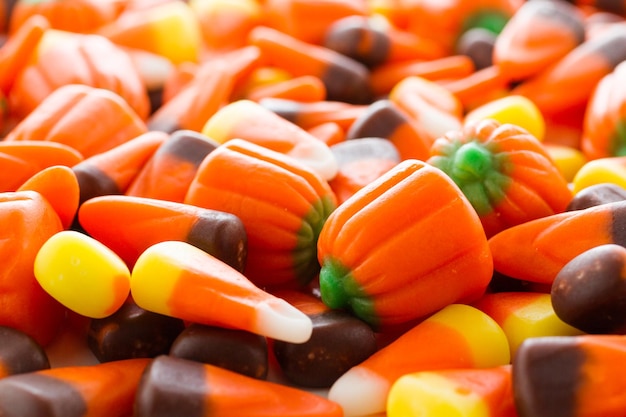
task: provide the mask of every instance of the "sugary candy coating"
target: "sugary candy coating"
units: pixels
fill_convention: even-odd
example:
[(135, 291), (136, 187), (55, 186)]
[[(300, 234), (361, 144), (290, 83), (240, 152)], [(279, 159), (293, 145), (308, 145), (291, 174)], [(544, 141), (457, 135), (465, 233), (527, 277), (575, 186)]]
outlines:
[(57, 233), (48, 239), (38, 251), (34, 263), (34, 273), (37, 280), (44, 290), (69, 309), (87, 317), (98, 318), (109, 316), (119, 309), (127, 298), (130, 290), (130, 271), (124, 262), (110, 249), (98, 241), (80, 232), (68, 230)]

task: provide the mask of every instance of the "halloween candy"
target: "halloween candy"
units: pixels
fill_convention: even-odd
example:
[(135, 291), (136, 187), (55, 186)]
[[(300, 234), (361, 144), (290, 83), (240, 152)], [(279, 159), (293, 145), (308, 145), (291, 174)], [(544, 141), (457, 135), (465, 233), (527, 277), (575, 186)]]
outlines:
[(402, 159), (411, 159), (426, 160), (429, 156), (429, 150), (432, 143), (430, 135), (424, 131), (422, 127), (390, 100), (384, 99), (372, 103), (350, 126), (346, 134), (346, 139), (370, 137), (386, 138), (396, 147)]
[(307, 75), (313, 75), (319, 77), (324, 83), (327, 93), (327, 99), (331, 101), (343, 101), (348, 103), (361, 104), (368, 102), (371, 98), (371, 93), (369, 81), (369, 70), (361, 63), (323, 46), (304, 42), (287, 34), (266, 26), (257, 26), (249, 33), (249, 42), (261, 49), (263, 55), (269, 64), (286, 70), (294, 76)]
[(223, 326), (245, 330), (277, 339), (298, 343), (306, 341), (311, 336), (312, 326), (310, 318), (285, 301), (258, 288), (239, 272), (211, 255), (187, 243), (178, 241), (164, 241), (153, 245), (144, 251), (137, 261), (132, 271), (131, 280), (131, 295), (136, 303), (147, 310), (202, 324)]
[(13, 2), (15, 4), (11, 11), (9, 23), (9, 32), (14, 32), (20, 28), (28, 18), (34, 15), (40, 15), (45, 17), (49, 22), (52, 28), (71, 32), (82, 33), (89, 33), (108, 23), (113, 21), (117, 16), (118, 11), (115, 2), (91, 0), (78, 0), (70, 3), (62, 1), (43, 1), (34, 3), (29, 1), (18, 0)]
[(277, 417), (341, 417), (343, 413), (337, 404), (318, 395), (294, 388), (245, 376), (216, 366), (179, 358), (160, 356), (152, 361), (145, 371), (137, 391), (134, 409), (136, 417), (166, 417), (180, 413), (184, 415), (205, 417), (223, 415), (238, 417), (272, 416)]
[[(58, 88), (35, 106), (31, 112), (14, 128), (6, 136), (5, 141), (14, 141), (33, 140), (58, 142), (69, 146), (79, 152), (86, 158), (109, 150), (147, 131), (147, 127), (143, 121), (121, 96), (111, 91), (106, 89), (77, 84), (69, 84)], [(106, 121), (85, 132), (82, 127), (84, 124), (92, 125), (95, 120)]]
[(491, 250), (495, 270), (514, 278), (551, 285), (561, 269), (576, 256), (596, 246), (611, 243), (625, 245), (624, 237), (623, 218), (626, 213), (626, 202), (619, 201), (600, 205), (581, 210), (571, 211), (555, 214), (523, 223), (500, 232), (489, 239), (489, 246)]
[(399, 29), (385, 20), (370, 16), (352, 15), (335, 21), (327, 27), (322, 45), (360, 62), (370, 68), (374, 68), (388, 62), (396, 62), (414, 59), (421, 59), (426, 60), (440, 58), (444, 56), (443, 48), (434, 40)]
[(567, 211), (583, 209), (599, 205), (601, 204), (626, 200), (626, 189), (616, 184), (610, 183), (598, 183), (600, 184), (591, 185), (577, 192), (571, 201), (567, 208)]
[(568, 2), (550, 2), (524, 2), (502, 29), (494, 44), (493, 57), (494, 64), (501, 68), (511, 80), (520, 81), (540, 73), (565, 56), (585, 40), (585, 31), (583, 13), (577, 8)]
[(626, 155), (626, 139), (621, 127), (625, 116), (623, 112), (626, 107), (626, 91), (623, 86), (626, 78), (626, 64), (618, 64), (612, 72), (604, 76), (597, 84), (591, 95), (585, 113), (583, 135), (581, 139), (581, 148), (587, 158), (594, 159)]
[(61, 222), (54, 209), (42, 195), (34, 191), (0, 192), (0, 219), (3, 224), (12, 226), (2, 228), (0, 243), (0, 259), (4, 267), (0, 276), (0, 284), (2, 288), (0, 295), (0, 303), (3, 307), (0, 311), (0, 325), (12, 327), (27, 334), (43, 346), (48, 345), (59, 331), (65, 312), (65, 308), (41, 288), (33, 274), (33, 265), (37, 254), (42, 245), (52, 236), (63, 229)]
[(339, 204), (344, 202), (358, 191), (391, 169), (401, 161), (398, 151), (392, 143), (385, 139), (374, 137), (364, 137), (339, 143), (331, 146), (331, 150), (336, 157), (339, 165), (339, 173), (328, 183), (336, 196)]
[(615, 156), (590, 160), (585, 162), (576, 173), (572, 180), (572, 191), (576, 194), (588, 187), (599, 184), (606, 183), (612, 183), (623, 188), (626, 187), (626, 156)]
[(43, 169), (23, 183), (16, 191), (22, 191), (29, 190), (38, 192), (50, 203), (58, 215), (64, 229), (69, 229), (76, 215), (79, 203), (79, 195), (80, 191), (77, 177), (72, 169), (63, 165), (54, 165)]
[(574, 258), (563, 267), (555, 277), (551, 290), (551, 300), (555, 312), (563, 321), (587, 333), (615, 333), (624, 334), (623, 309), (623, 265), (626, 258), (626, 248), (615, 244), (606, 244), (597, 246), (585, 251)]
[(377, 349), (377, 342), (374, 332), (366, 323), (343, 311), (331, 310), (317, 298), (311, 294), (293, 291), (281, 291), (276, 294), (309, 316), (313, 324), (313, 329), (311, 337), (308, 341), (298, 344), (280, 341), (272, 341), (272, 349), (281, 370), (288, 380), (301, 387), (328, 388), (343, 374), (351, 368), (371, 356)]
[(609, 417), (622, 415), (624, 406), (623, 381), (621, 370), (615, 365), (622, 362), (625, 352), (625, 336), (601, 335), (580, 335), (582, 336), (543, 337), (530, 339), (522, 344), (513, 362), (512, 372), (515, 401), (519, 417), (528, 417), (557, 416), (561, 415), (587, 417), (598, 416)]
[(191, 324), (177, 336), (173, 342), (169, 351), (169, 356), (215, 365), (251, 377), (259, 379), (266, 379), (268, 374), (269, 366), (268, 345), (266, 337), (242, 330), (196, 324)]
[(148, 363), (148, 359), (132, 359), (125, 361), (119, 361), (87, 366), (61, 367), (15, 375), (0, 379), (0, 414), (9, 417), (36, 417), (42, 415), (53, 417), (81, 417), (85, 416), (102, 417), (124, 417), (132, 413), (135, 394), (138, 382), (144, 369)]
[(321, 265), (320, 286), (322, 299), (330, 308), (349, 308), (360, 318), (377, 327), (408, 322), (428, 315), (453, 302), (468, 301), (479, 297), (485, 290), (492, 273), (491, 257), (483, 229), (475, 212), (461, 191), (443, 171), (418, 160), (405, 160), (360, 190), (336, 209), (325, 222), (318, 241), (318, 258)]
[(116, 19), (98, 29), (97, 33), (116, 44), (145, 50), (156, 53), (167, 58), (174, 64), (179, 64), (186, 61), (197, 62), (200, 54), (201, 31), (198, 19), (186, 2), (176, 1), (165, 1), (150, 7), (131, 9), (125, 11)]
[(102, 243), (82, 233), (68, 230), (57, 233), (46, 241), (38, 251), (34, 263), (34, 274), (41, 287), (62, 304), (71, 310), (88, 317), (100, 318), (113, 314), (124, 302), (129, 295), (130, 287), (130, 271), (124, 262), (112, 251)]
[(110, 315), (102, 318), (94, 318), (89, 321), (86, 337), (87, 347), (100, 363), (129, 359), (144, 358), (153, 358), (163, 354), (167, 354), (174, 341), (185, 328), (185, 322), (181, 319), (167, 316), (142, 309), (129, 297), (120, 308)]
[(461, 189), (479, 215), (486, 234), (490, 237), (506, 228), (532, 220), (564, 211), (572, 196), (567, 183), (537, 139), (524, 129), (512, 124), (501, 124), (491, 118), (469, 123), (461, 131), (451, 131), (436, 141), (431, 148), (428, 162), (446, 172)]
[(611, 72), (626, 56), (626, 49), (623, 45), (626, 38), (626, 25), (612, 27), (592, 38), (586, 40), (536, 76), (520, 84), (512, 90), (514, 94), (518, 94), (531, 99), (544, 114), (552, 114), (565, 111), (578, 105), (584, 105), (589, 99), (596, 85), (603, 77)]
[(0, 159), (3, 169), (0, 173), (0, 191), (15, 191), (26, 181), (44, 169), (54, 166), (61, 166), (72, 167), (80, 162), (84, 159), (81, 153), (77, 151), (70, 146), (55, 142), (42, 141), (38, 140), (10, 141), (0, 141)]

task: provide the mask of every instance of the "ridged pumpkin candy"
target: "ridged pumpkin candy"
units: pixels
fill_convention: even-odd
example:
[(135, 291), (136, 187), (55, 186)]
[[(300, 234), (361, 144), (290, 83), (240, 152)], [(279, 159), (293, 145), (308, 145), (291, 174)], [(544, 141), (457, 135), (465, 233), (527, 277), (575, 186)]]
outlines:
[(572, 198), (572, 194), (565, 179), (545, 149), (541, 142), (526, 130), (516, 125), (507, 123), (502, 124), (492, 119), (484, 119), (466, 124), (461, 130), (450, 131), (433, 143), (428, 162), (446, 172), (461, 189), (479, 215), (488, 237), (512, 226), (564, 211)]
[(358, 317), (378, 328), (405, 324), (433, 313), (451, 303), (471, 301), (482, 295), (491, 278), (493, 270), (491, 254), (479, 218), (461, 191), (444, 172), (422, 161), (408, 159), (402, 162), (357, 192), (337, 208), (329, 217), (323, 227), (318, 242), (318, 258), (321, 265), (320, 286), (322, 301), (330, 307), (352, 310)]

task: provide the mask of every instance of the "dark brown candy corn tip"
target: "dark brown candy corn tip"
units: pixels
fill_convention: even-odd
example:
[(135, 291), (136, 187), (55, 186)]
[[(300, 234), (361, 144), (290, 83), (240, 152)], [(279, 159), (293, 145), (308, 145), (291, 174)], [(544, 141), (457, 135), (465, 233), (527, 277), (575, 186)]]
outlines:
[(577, 415), (576, 410), (577, 387), (580, 380), (580, 370), (585, 361), (584, 351), (577, 345), (575, 337), (541, 337), (528, 339), (519, 346), (513, 361), (512, 372), (514, 397), (519, 417), (569, 417)]
[(0, 326), (0, 378), (5, 376), (30, 372), (50, 368), (49, 360), (45, 351), (35, 340), (26, 334), (10, 327)]
[(585, 188), (576, 193), (567, 207), (565, 211), (579, 210), (603, 204), (626, 200), (626, 190), (618, 185), (611, 183), (599, 183)]

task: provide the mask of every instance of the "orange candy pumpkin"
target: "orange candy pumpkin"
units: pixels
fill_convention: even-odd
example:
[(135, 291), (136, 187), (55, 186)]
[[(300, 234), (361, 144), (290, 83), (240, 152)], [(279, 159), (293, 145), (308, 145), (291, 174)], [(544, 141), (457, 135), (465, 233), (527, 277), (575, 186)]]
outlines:
[(45, 98), (31, 113), (9, 132), (5, 140), (10, 141), (36, 140), (58, 142), (77, 150), (85, 158), (109, 150), (146, 132), (147, 126), (123, 98), (111, 91), (79, 84), (69, 84), (61, 87)]
[(318, 242), (318, 259), (322, 266), (320, 273), (320, 289), (323, 302), (332, 308), (344, 308), (352, 310), (357, 316), (376, 327), (399, 325), (424, 317), (452, 303), (472, 300), (482, 295), (491, 278), (493, 269), (491, 254), (479, 218), (461, 191), (443, 171), (419, 160), (405, 160), (357, 192), (334, 211), (323, 226)]
[(462, 190), (478, 214), (488, 237), (511, 226), (564, 211), (572, 198), (572, 194), (565, 179), (541, 143), (525, 129), (513, 124), (500, 124), (497, 120), (486, 119), (468, 123), (463, 129), (451, 131), (435, 141), (430, 150), (431, 156), (427, 162), (445, 171)]

